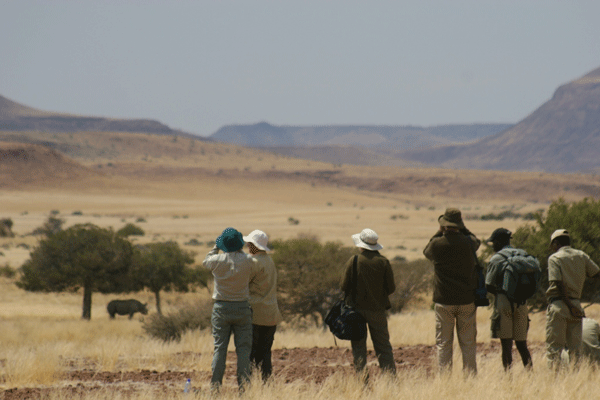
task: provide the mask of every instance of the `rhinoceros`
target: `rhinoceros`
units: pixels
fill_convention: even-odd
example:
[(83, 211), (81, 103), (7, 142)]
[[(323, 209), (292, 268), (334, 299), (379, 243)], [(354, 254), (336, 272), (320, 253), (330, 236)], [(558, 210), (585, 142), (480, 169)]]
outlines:
[(133, 318), (134, 313), (139, 312), (145, 315), (148, 314), (147, 303), (143, 304), (137, 300), (133, 299), (129, 299), (127, 300), (113, 300), (109, 302), (107, 306), (107, 310), (109, 314), (111, 319), (115, 319), (115, 314), (124, 315), (129, 315), (129, 319)]

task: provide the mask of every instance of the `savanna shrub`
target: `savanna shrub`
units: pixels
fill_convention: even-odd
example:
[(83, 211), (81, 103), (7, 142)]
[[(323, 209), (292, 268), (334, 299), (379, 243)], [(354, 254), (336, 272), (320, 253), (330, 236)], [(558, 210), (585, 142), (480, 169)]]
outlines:
[(394, 278), (396, 285), (396, 291), (390, 296), (391, 310), (392, 313), (399, 313), (410, 302), (418, 301), (420, 295), (430, 290), (432, 286), (433, 270), (431, 263), (426, 258), (409, 262), (397, 262), (393, 261), (391, 264), (394, 274)]
[(207, 301), (190, 304), (186, 304), (176, 312), (165, 315), (153, 314), (144, 319), (142, 327), (145, 332), (151, 337), (166, 342), (175, 341), (179, 341), (186, 331), (199, 330), (211, 327), (212, 302)]
[(0, 267), (0, 277), (10, 278), (14, 278), (16, 275), (16, 270), (8, 265), (7, 265)]
[(117, 235), (122, 237), (137, 236), (144, 236), (145, 234), (144, 230), (141, 228), (131, 223), (128, 223), (123, 227), (116, 232)]
[[(573, 248), (579, 249), (587, 253), (596, 264), (600, 264), (600, 208), (600, 202), (590, 198), (586, 198), (578, 202), (568, 203), (563, 199), (556, 200), (550, 206), (546, 214), (536, 213), (535, 225), (527, 225), (519, 227), (513, 235), (512, 243), (514, 247), (522, 248), (539, 259), (542, 272), (540, 286), (536, 295), (529, 300), (530, 306), (537, 309), (542, 309), (548, 304), (544, 294), (548, 287), (547, 262), (551, 252), (549, 247), (551, 234), (557, 229), (567, 229), (570, 233)], [(582, 301), (599, 301), (598, 295), (600, 288), (600, 279), (587, 279), (582, 296)]]
[(15, 236), (12, 230), (13, 223), (12, 219), (8, 218), (3, 218), (5, 219), (0, 219), (0, 237), (13, 237)]
[(278, 270), (278, 288), (280, 308), (284, 316), (287, 320), (302, 318), (310, 318), (317, 324), (322, 323), (330, 308), (341, 296), (340, 286), (344, 265), (352, 255), (356, 254), (356, 247), (343, 246), (341, 242), (327, 242), (322, 244), (316, 237), (301, 235), (295, 239), (271, 241), (270, 246), (274, 251), (272, 257)]

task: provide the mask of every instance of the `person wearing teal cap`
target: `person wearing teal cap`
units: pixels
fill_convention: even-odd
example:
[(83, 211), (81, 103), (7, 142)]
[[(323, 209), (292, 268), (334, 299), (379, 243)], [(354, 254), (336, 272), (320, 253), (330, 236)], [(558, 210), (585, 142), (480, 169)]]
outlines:
[(252, 312), (249, 302), (249, 283), (259, 271), (256, 261), (249, 255), (242, 251), (245, 242), (241, 233), (233, 228), (226, 228), (216, 240), (216, 244), (205, 257), (203, 265), (212, 272), (214, 279), (213, 297), (214, 302), (211, 319), (214, 342), (214, 352), (212, 366), (211, 389), (217, 391), (221, 388), (225, 371), (227, 350), (231, 334), (233, 333), (237, 359), (237, 380), (241, 391), (249, 380), (251, 368), (250, 361), (250, 355), (252, 344)]

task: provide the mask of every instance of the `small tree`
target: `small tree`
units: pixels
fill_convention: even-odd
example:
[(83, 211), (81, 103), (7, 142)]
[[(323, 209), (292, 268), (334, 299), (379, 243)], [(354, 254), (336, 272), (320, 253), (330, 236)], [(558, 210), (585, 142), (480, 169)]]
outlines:
[(195, 274), (186, 267), (193, 263), (194, 259), (192, 253), (182, 250), (176, 242), (171, 241), (162, 243), (151, 243), (143, 246), (139, 246), (136, 253), (132, 275), (139, 284), (147, 288), (155, 295), (157, 312), (162, 316), (160, 294), (161, 290), (169, 291), (173, 290), (185, 292), (189, 290), (189, 286), (194, 280)]
[[(532, 306), (538, 309), (542, 309), (548, 304), (544, 294), (548, 287), (547, 261), (552, 252), (549, 247), (551, 234), (557, 229), (566, 228), (570, 233), (573, 247), (586, 252), (595, 263), (600, 264), (600, 222), (600, 201), (586, 198), (578, 202), (567, 203), (563, 198), (553, 202), (545, 215), (540, 212), (535, 215), (535, 225), (527, 225), (518, 228), (513, 236), (512, 245), (522, 248), (539, 259), (542, 270), (541, 284), (537, 294), (529, 301)], [(598, 301), (598, 294), (600, 287), (600, 280), (587, 280), (582, 295), (582, 301)]]
[(131, 244), (126, 240), (117, 236), (111, 229), (103, 229), (91, 224), (82, 224), (55, 233), (40, 241), (38, 245), (30, 254), (30, 259), (24, 263), (21, 269), (22, 275), (16, 283), (18, 287), (31, 291), (61, 292), (66, 291), (76, 292), (79, 288), (83, 288), (83, 306), (82, 319), (91, 319), (92, 292), (97, 291), (103, 293), (117, 293), (131, 290), (132, 286), (128, 279), (133, 253)]
[(343, 246), (340, 242), (329, 242), (322, 244), (314, 237), (300, 237), (296, 239), (270, 242), (274, 251), (273, 259), (278, 269), (278, 290), (281, 295), (280, 301), (284, 315), (306, 317), (312, 318), (316, 324), (323, 323), (324, 319), (331, 307), (341, 295), (340, 285), (342, 277), (344, 264), (352, 255), (356, 253), (355, 248)]

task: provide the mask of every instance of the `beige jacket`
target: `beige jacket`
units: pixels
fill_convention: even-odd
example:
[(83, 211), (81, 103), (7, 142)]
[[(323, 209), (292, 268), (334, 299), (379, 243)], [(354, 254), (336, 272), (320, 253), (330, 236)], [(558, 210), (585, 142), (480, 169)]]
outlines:
[(274, 326), (283, 320), (279, 309), (277, 299), (277, 270), (271, 257), (265, 253), (257, 253), (253, 257), (257, 264), (259, 272), (251, 279), (249, 287), (250, 293), (250, 299), (249, 301), (253, 311), (253, 319), (252, 323), (255, 325), (268, 326)]

